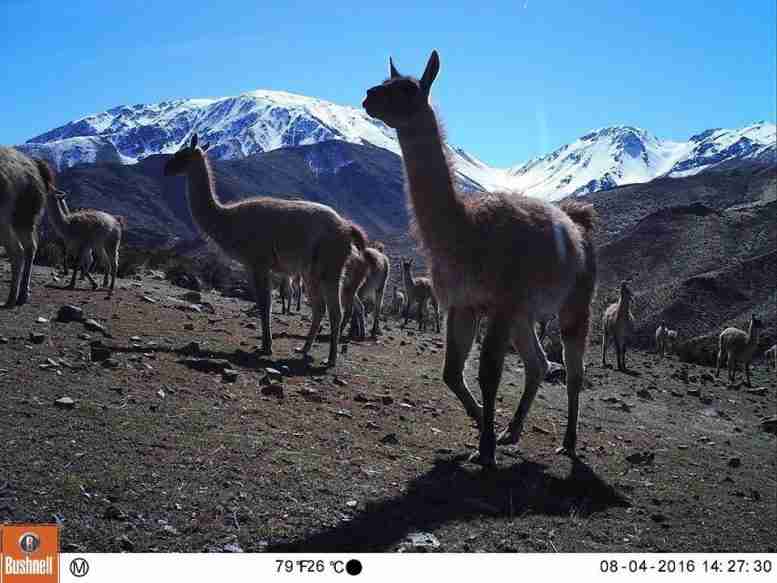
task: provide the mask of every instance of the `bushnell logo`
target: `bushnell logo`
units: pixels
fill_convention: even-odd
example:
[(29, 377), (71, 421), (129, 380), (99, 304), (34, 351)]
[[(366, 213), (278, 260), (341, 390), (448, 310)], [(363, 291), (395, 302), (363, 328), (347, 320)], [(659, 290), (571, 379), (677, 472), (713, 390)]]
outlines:
[(24, 553), (30, 554), (35, 552), (40, 546), (40, 539), (35, 533), (29, 532), (25, 532), (19, 539), (19, 546)]

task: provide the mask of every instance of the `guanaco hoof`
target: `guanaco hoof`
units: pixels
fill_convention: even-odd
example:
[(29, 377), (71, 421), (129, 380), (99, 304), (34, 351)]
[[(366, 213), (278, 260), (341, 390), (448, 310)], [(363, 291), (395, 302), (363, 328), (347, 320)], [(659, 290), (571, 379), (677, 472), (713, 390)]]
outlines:
[(518, 443), (520, 438), (520, 431), (513, 431), (508, 428), (503, 431), (499, 436), (497, 440), (497, 445), (514, 445)]

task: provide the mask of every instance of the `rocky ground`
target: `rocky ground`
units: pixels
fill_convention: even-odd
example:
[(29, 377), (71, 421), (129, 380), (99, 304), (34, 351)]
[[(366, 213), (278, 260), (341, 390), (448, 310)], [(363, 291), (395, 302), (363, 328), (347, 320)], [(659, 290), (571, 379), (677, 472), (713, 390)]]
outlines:
[[(498, 450), (498, 469), (486, 472), (465, 460), (477, 442), (477, 432), (441, 379), (443, 335), (403, 329), (391, 318), (378, 341), (352, 342), (335, 371), (319, 367), (327, 342), (317, 343), (310, 363), (294, 354), (308, 328), (310, 311), (283, 317), (274, 306), (274, 357), (254, 355), (258, 331), (248, 303), (214, 294), (191, 295), (150, 275), (138, 280), (121, 280), (111, 301), (103, 291), (64, 290), (47, 269), (37, 268), (31, 304), (0, 313), (0, 522), (60, 522), (64, 551), (388, 551), (405, 550), (553, 552), (650, 552), (777, 551), (777, 439), (761, 422), (777, 413), (777, 377), (759, 360), (753, 367), (753, 390), (714, 379), (714, 370), (643, 352), (630, 353), (628, 374), (602, 367), (597, 337), (588, 355), (588, 382), (582, 398), (579, 461), (555, 455), (567, 418), (564, 386), (544, 383), (520, 445)], [(520, 398), (524, 370), (516, 355), (509, 356), (498, 403), (498, 426), (505, 426)], [(91, 322), (56, 320), (63, 305), (76, 305)], [(473, 353), (466, 376), (476, 391), (477, 356)], [(9, 273), (3, 271), (1, 291), (5, 293)]]

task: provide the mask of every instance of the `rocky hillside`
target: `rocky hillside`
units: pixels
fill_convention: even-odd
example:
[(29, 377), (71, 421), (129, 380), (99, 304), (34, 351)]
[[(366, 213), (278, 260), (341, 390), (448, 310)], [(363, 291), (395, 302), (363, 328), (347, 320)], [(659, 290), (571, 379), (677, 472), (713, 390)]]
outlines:
[[(777, 278), (777, 193), (777, 171), (773, 168), (755, 167), (677, 179), (660, 179), (645, 185), (634, 185), (584, 197), (594, 204), (601, 218), (598, 236), (600, 269), (600, 282), (596, 313), (600, 314), (606, 305), (615, 300), (620, 280), (629, 279), (636, 294), (634, 312), (637, 319), (637, 344), (645, 346), (651, 345), (653, 332), (662, 319), (679, 330), (681, 338), (694, 347), (689, 356), (710, 361), (719, 330), (728, 325), (745, 327), (751, 313), (756, 312), (766, 323), (760, 347), (766, 348), (777, 339), (777, 315), (775, 311), (775, 282)], [(594, 324), (598, 332), (598, 316)]]
[[(360, 224), (375, 238), (407, 229), (407, 220), (402, 179), (401, 161), (398, 156), (382, 148), (339, 141), (330, 141), (311, 145), (280, 149), (235, 160), (215, 161), (213, 165), (219, 197), (226, 203), (252, 195), (270, 195), (285, 198), (297, 198), (324, 203)], [(129, 222), (128, 231), (130, 242), (154, 246), (199, 238), (193, 225), (186, 200), (184, 178), (164, 178), (162, 171), (167, 156), (151, 156), (134, 165), (102, 164), (77, 166), (60, 172), (58, 179), (61, 187), (71, 192), (70, 202), (73, 208), (98, 208), (127, 216)]]

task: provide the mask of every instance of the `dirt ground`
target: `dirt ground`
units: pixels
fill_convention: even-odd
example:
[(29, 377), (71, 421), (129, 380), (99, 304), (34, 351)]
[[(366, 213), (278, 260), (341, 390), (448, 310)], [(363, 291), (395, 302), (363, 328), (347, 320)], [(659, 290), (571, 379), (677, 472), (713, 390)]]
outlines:
[[(38, 268), (30, 305), (0, 312), (0, 522), (59, 522), (64, 551), (256, 552), (261, 551), (391, 551), (413, 549), (404, 541), (411, 532), (429, 533), (436, 540), (427, 549), (450, 552), (680, 552), (777, 552), (777, 437), (762, 430), (760, 421), (777, 413), (777, 377), (758, 359), (753, 368), (753, 391), (712, 378), (713, 370), (638, 351), (628, 354), (629, 374), (601, 367), (599, 338), (593, 338), (587, 357), (588, 383), (582, 397), (578, 461), (556, 455), (566, 421), (566, 392), (561, 384), (543, 383), (520, 445), (497, 450), (498, 469), (487, 472), (465, 460), (477, 443), (477, 434), (458, 401), (442, 382), (443, 335), (402, 328), (390, 317), (378, 341), (352, 342), (334, 371), (319, 366), (327, 351), (325, 338), (314, 346), (312, 363), (304, 361), (292, 350), (301, 344), (309, 323), (309, 310), (282, 317), (279, 303), (273, 307), (274, 356), (256, 356), (257, 322), (246, 302), (205, 293), (200, 307), (181, 300), (185, 291), (148, 276), (141, 281), (121, 280), (111, 301), (103, 291), (64, 290), (47, 269)], [(496, 421), (503, 428), (515, 410), (524, 383), (520, 359), (510, 354), (500, 392)], [(102, 341), (112, 349), (109, 360), (93, 361), (90, 342), (103, 337), (78, 322), (60, 323), (54, 317), (64, 304), (78, 306), (112, 335)], [(477, 395), (477, 353), (473, 350), (466, 376)], [(0, 293), (6, 294), (7, 267), (1, 266)]]

